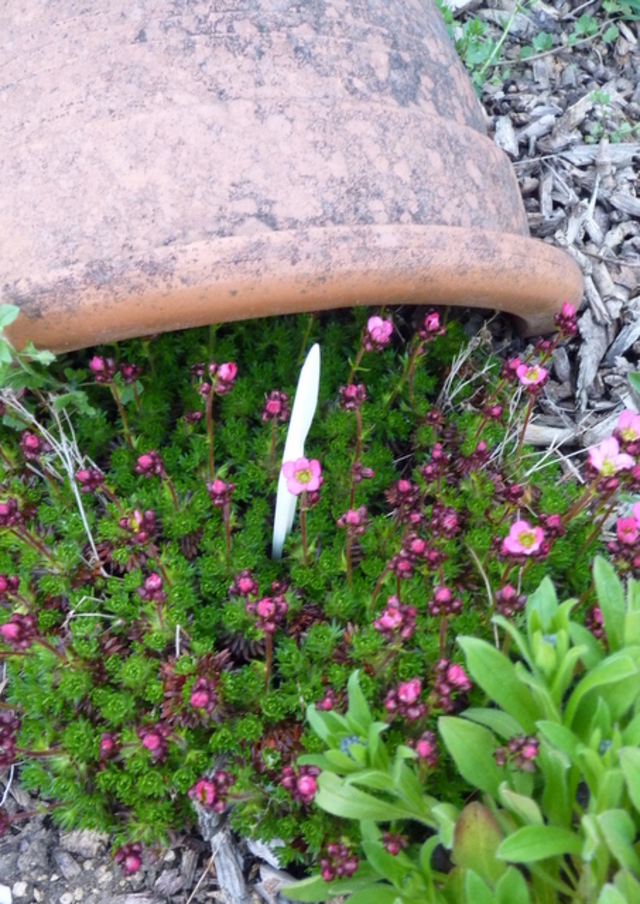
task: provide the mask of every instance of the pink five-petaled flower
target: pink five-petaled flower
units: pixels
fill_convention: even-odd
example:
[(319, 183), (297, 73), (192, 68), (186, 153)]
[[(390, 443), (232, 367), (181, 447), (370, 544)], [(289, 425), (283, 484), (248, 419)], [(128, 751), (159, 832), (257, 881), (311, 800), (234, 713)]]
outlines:
[(139, 870), (141, 865), (142, 846), (139, 842), (125, 844), (116, 850), (113, 857), (115, 863), (119, 864), (125, 876), (131, 876)]
[(616, 532), (618, 540), (625, 545), (634, 545), (639, 535), (639, 526), (634, 516), (627, 518), (621, 518), (616, 521)]
[(541, 548), (544, 538), (544, 533), (541, 527), (532, 527), (526, 520), (518, 520), (511, 527), (508, 536), (503, 540), (502, 547), (503, 553), (514, 555), (523, 555), (528, 556), (537, 553)]
[(526, 388), (541, 387), (547, 379), (548, 371), (544, 368), (538, 365), (530, 365), (520, 364), (516, 369), (516, 375), (520, 383)]
[(389, 344), (393, 328), (392, 322), (384, 320), (378, 316), (373, 316), (368, 319), (362, 342), (365, 351), (381, 351)]
[(628, 409), (624, 409), (619, 415), (616, 433), (624, 442), (628, 443), (637, 442), (640, 438), (640, 415)]
[(282, 466), (282, 473), (287, 482), (287, 490), (293, 495), (299, 495), (303, 492), (312, 492), (317, 490), (321, 484), (321, 467), (319, 461), (315, 460), (309, 460), (303, 457), (296, 460), (284, 462)]
[(632, 468), (634, 464), (634, 460), (629, 454), (620, 452), (620, 447), (616, 438), (612, 436), (607, 438), (598, 445), (589, 450), (589, 464), (604, 477), (611, 477), (621, 470), (627, 470)]

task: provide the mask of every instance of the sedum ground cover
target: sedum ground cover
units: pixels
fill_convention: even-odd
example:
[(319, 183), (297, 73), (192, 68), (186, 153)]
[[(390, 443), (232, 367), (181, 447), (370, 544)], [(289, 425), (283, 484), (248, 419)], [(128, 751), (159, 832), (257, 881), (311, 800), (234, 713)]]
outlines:
[[(521, 889), (511, 870), (486, 874), (460, 852), (469, 800), (493, 817), (494, 850), (516, 830), (555, 822), (580, 837), (604, 832), (570, 807), (543, 817), (523, 805), (505, 822), (501, 782), (533, 801), (555, 737), (538, 723), (557, 720), (584, 745), (595, 727), (562, 715), (561, 702), (582, 674), (635, 639), (611, 618), (590, 569), (605, 520), (638, 483), (640, 420), (626, 412), (615, 436), (590, 453), (582, 483), (567, 478), (553, 458), (541, 459), (523, 440), (553, 349), (576, 330), (574, 312), (565, 305), (556, 336), (532, 346), (518, 359), (496, 357), (480, 336), (468, 343), (458, 322), (434, 311), (353, 312), (240, 323), (131, 341), (59, 358), (2, 344), (3, 428), (0, 459), (0, 653), (4, 690), (0, 706), (0, 768), (35, 793), (64, 827), (95, 827), (112, 833), (115, 858), (127, 874), (138, 870), (148, 847), (160, 846), (206, 811), (225, 813), (238, 833), (277, 843), (280, 862), (322, 872), (298, 893), (299, 900), (322, 900), (341, 889), (370, 902), (436, 900), (452, 874), (448, 900), (480, 900), (471, 872), (491, 895)], [(292, 397), (305, 351), (317, 341), (322, 357), (319, 405), (305, 447), (306, 457), (284, 464), (290, 490), (298, 495), (298, 515), (279, 562), (270, 557), (274, 506)], [(550, 681), (550, 701), (518, 718), (485, 676), (486, 647), (502, 658), (486, 667), (514, 683), (511, 660), (524, 656), (538, 682)], [(567, 895), (580, 885), (579, 867), (564, 865), (577, 846), (543, 847), (540, 888)], [(638, 521), (630, 509), (608, 551), (622, 571), (635, 570)], [(619, 865), (635, 870), (606, 840), (588, 888), (599, 890)], [(476, 716), (485, 734), (468, 738), (458, 714), (501, 709), (514, 721)], [(630, 808), (630, 789), (623, 783), (611, 805), (590, 794), (595, 810)], [(335, 802), (358, 782), (375, 802)], [(633, 717), (637, 691), (628, 705), (614, 710), (608, 730)], [(476, 744), (485, 770), (478, 776), (464, 754)], [(453, 863), (432, 860), (436, 844), (453, 850)], [(390, 807), (397, 792), (420, 803), (395, 811)], [(571, 604), (556, 611), (550, 580)], [(575, 652), (554, 653), (564, 630)], [(614, 678), (635, 689), (636, 667)], [(485, 643), (475, 655), (460, 637)], [(502, 859), (526, 864), (517, 848)], [(531, 901), (546, 899), (533, 881)]]

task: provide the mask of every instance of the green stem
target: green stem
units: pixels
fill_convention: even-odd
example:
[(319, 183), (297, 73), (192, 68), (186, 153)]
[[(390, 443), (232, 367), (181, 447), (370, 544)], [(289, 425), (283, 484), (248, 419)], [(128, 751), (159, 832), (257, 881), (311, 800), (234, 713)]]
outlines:
[(356, 358), (353, 364), (347, 380), (347, 385), (350, 385), (353, 381), (356, 372), (361, 362), (364, 352), (364, 348), (361, 341)]
[(306, 532), (306, 491), (303, 490), (301, 500), (301, 517), (300, 521), (301, 525), (301, 536), (304, 560), (305, 566), (309, 567), (309, 561), (307, 545)]
[(523, 425), (518, 444), (516, 451), (516, 458), (519, 458), (524, 441), (525, 433), (532, 413), (535, 397), (531, 394), (525, 416)]
[(174, 508), (176, 512), (179, 511), (179, 505), (175, 488), (170, 478), (166, 474), (163, 475), (163, 479), (170, 492)]
[(384, 403), (385, 407), (390, 407), (392, 403), (402, 388), (407, 379), (407, 378), (415, 367), (415, 363), (419, 354), (422, 345), (421, 341), (414, 342), (402, 375), (399, 381), (388, 400)]
[(271, 421), (272, 425), (271, 436), (270, 444), (269, 455), (269, 461), (272, 465), (275, 461), (275, 454), (277, 439), (277, 423), (275, 419)]
[(20, 529), (14, 527), (9, 529), (16, 537), (29, 545), (45, 557), (53, 564), (57, 566), (56, 560), (44, 544), (29, 533), (24, 528)]
[(346, 540), (345, 555), (346, 561), (347, 579), (349, 587), (352, 587), (352, 561), (351, 550), (352, 538), (348, 532)]

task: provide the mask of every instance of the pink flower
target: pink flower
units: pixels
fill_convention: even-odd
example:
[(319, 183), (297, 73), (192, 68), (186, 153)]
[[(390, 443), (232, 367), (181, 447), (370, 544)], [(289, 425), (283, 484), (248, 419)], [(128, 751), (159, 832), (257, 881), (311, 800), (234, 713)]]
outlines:
[(619, 541), (624, 544), (629, 545), (633, 545), (637, 540), (639, 532), (639, 526), (634, 516), (627, 518), (621, 518), (616, 521), (616, 533)]
[(282, 464), (282, 472), (287, 482), (287, 488), (290, 493), (294, 495), (298, 495), (305, 491), (312, 492), (318, 489), (321, 483), (321, 470), (320, 463), (316, 460), (309, 460), (305, 458), (300, 458), (295, 461), (289, 461)]
[(540, 550), (544, 537), (544, 533), (541, 527), (532, 527), (527, 521), (519, 520), (514, 523), (511, 527), (508, 536), (503, 540), (502, 547), (503, 552), (514, 555), (532, 555)]
[(632, 507), (632, 514), (636, 521), (640, 526), (640, 502), (636, 502)]
[(115, 863), (119, 864), (125, 876), (132, 875), (139, 870), (141, 865), (142, 846), (139, 842), (125, 844), (116, 850), (113, 858)]
[(640, 416), (629, 409), (625, 409), (620, 413), (617, 428), (617, 432), (622, 440), (626, 442), (633, 442), (640, 439)]
[(393, 328), (392, 322), (381, 319), (379, 316), (374, 316), (368, 319), (362, 342), (365, 351), (381, 351), (389, 344)]
[(204, 807), (219, 813), (223, 812), (226, 806), (226, 802), (229, 788), (233, 785), (234, 779), (229, 773), (219, 770), (209, 779), (202, 778), (191, 787), (187, 793), (190, 799), (195, 801)]
[(565, 301), (562, 306), (561, 313), (554, 315), (554, 321), (560, 332), (562, 337), (567, 338), (576, 334), (577, 330), (576, 310), (574, 306)]
[(454, 664), (449, 667), (446, 672), (446, 679), (448, 683), (458, 690), (467, 691), (471, 689), (471, 683), (463, 669), (460, 665)]
[(289, 398), (287, 394), (278, 390), (272, 390), (265, 398), (261, 413), (261, 418), (264, 423), (271, 420), (279, 421), (283, 423), (288, 419), (290, 411), (289, 408)]
[(516, 374), (521, 384), (526, 387), (538, 386), (543, 384), (546, 380), (549, 372), (544, 368), (538, 365), (528, 366), (524, 364), (520, 364), (516, 369)]
[(612, 436), (601, 442), (598, 446), (594, 447), (589, 450), (589, 464), (604, 477), (611, 477), (619, 471), (631, 469), (634, 464), (633, 458), (629, 455), (625, 453), (620, 453), (620, 449), (618, 441)]
[(216, 375), (217, 379), (215, 386), (216, 392), (220, 395), (227, 394), (232, 388), (237, 375), (237, 367), (235, 363), (227, 362), (222, 364), (218, 367)]
[(421, 682), (417, 677), (408, 681), (399, 684), (397, 690), (397, 695), (399, 700), (404, 703), (410, 705), (414, 703), (419, 699), (421, 691)]

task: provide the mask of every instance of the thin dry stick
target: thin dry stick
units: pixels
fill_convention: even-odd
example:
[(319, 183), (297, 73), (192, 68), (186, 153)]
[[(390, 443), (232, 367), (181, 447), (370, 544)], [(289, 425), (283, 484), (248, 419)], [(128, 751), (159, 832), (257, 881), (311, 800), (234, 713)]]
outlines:
[(211, 872), (214, 865), (214, 856), (212, 856), (206, 866), (198, 882), (194, 888), (186, 904), (191, 904), (200, 887), (207, 875)]

